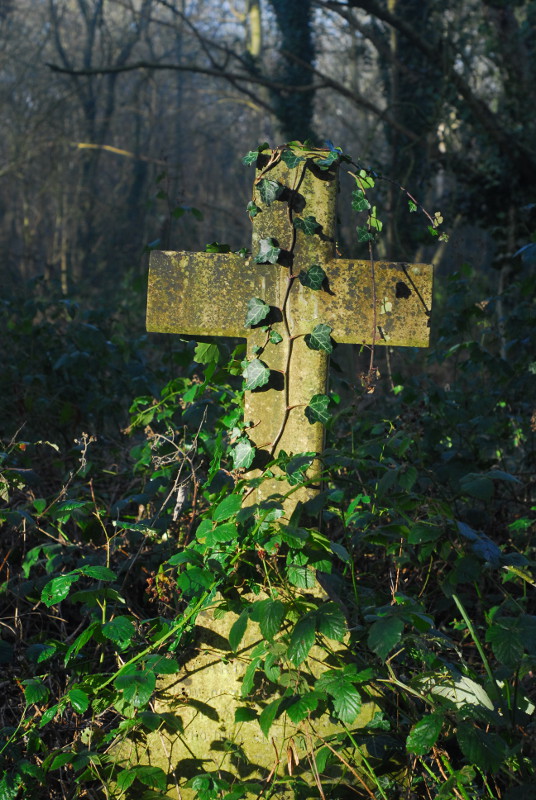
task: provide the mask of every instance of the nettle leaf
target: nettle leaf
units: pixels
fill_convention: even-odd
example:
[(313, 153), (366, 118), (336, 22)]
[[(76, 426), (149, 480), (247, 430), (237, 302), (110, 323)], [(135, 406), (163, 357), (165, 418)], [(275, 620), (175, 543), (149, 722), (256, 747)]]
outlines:
[(303, 218), (298, 217), (294, 218), (293, 223), (295, 229), (301, 231), (306, 235), (312, 235), (321, 227), (314, 216), (310, 215), (302, 219)]
[(252, 361), (248, 362), (246, 367), (242, 374), (242, 375), (245, 380), (244, 389), (251, 391), (261, 387), (268, 383), (270, 376), (270, 371), (266, 364), (258, 359), (253, 359)]
[(270, 237), (259, 240), (259, 252), (254, 258), (254, 263), (269, 263), (276, 264), (278, 260), (281, 250), (275, 243), (274, 239)]
[(371, 205), (367, 199), (362, 189), (356, 188), (352, 193), (352, 201), (351, 205), (353, 210), (357, 212), (368, 211), (371, 207)]
[(261, 213), (262, 210), (259, 206), (258, 207), (254, 201), (250, 201), (248, 204), (246, 209), (251, 219), (258, 215), (257, 214)]
[(306, 408), (304, 413), (310, 424), (314, 424), (315, 422), (319, 422), (325, 425), (329, 420), (331, 416), (328, 410), (330, 403), (330, 399), (328, 395), (318, 394), (312, 397), (309, 404)]
[(289, 169), (293, 169), (300, 163), (304, 161), (304, 157), (295, 155), (292, 151), (287, 149), (282, 152), (281, 157), (282, 160), (286, 165)]
[(366, 226), (357, 226), (356, 230), (357, 232), (357, 238), (358, 242), (363, 243), (375, 240), (374, 239), (374, 234), (370, 232)]
[(231, 452), (231, 456), (233, 461), (233, 469), (248, 469), (254, 460), (256, 449), (247, 436), (243, 436), (235, 444)]
[(443, 723), (443, 716), (439, 714), (430, 714), (425, 716), (413, 726), (406, 740), (406, 745), (407, 751), (416, 755), (421, 756), (425, 756), (435, 744), (441, 731)]
[(80, 574), (76, 572), (72, 572), (55, 578), (44, 586), (41, 595), (42, 602), (48, 607), (60, 602), (68, 596), (72, 584), (80, 579)]
[(314, 615), (308, 614), (298, 621), (292, 633), (287, 653), (288, 658), (295, 666), (299, 666), (307, 657), (315, 641), (316, 620)]
[(283, 337), (277, 331), (273, 330), (271, 330), (269, 334), (269, 341), (273, 344), (279, 344), (282, 340), (283, 342)]
[(315, 325), (315, 327), (311, 333), (305, 336), (305, 343), (310, 349), (330, 353), (332, 352), (333, 348), (330, 335), (333, 329), (329, 325), (323, 324)]
[(383, 617), (373, 623), (369, 631), (368, 640), (368, 646), (384, 661), (399, 641), (403, 632), (404, 624), (402, 620), (396, 617)]
[(270, 306), (261, 299), (254, 297), (248, 301), (247, 311), (245, 323), (245, 328), (250, 328), (266, 318), (270, 311)]
[(317, 264), (314, 264), (305, 271), (300, 271), (298, 277), (302, 285), (313, 290), (321, 290), (327, 275), (321, 266)]
[(285, 187), (276, 180), (264, 178), (257, 185), (262, 202), (268, 205), (277, 200), (285, 189)]

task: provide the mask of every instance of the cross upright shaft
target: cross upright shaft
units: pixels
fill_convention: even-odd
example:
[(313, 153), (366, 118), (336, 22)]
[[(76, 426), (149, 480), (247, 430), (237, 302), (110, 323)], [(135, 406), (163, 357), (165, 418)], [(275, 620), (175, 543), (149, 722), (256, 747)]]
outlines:
[[(322, 452), (325, 432), (320, 422), (310, 423), (304, 413), (313, 395), (327, 393), (328, 353), (308, 348), (305, 338), (317, 324), (330, 325), (335, 342), (419, 346), (428, 345), (432, 281), (431, 265), (376, 262), (372, 271), (370, 262), (335, 258), (337, 168), (322, 169), (309, 158), (291, 169), (273, 151), (259, 155), (255, 187), (264, 179), (278, 182), (282, 188), (277, 199), (262, 203), (259, 191), (254, 191), (255, 203), (260, 209), (253, 220), (252, 255), (245, 259), (236, 254), (155, 252), (151, 254), (147, 316), (147, 330), (203, 336), (246, 337), (249, 359), (258, 358), (270, 368), (270, 380), (265, 386), (245, 394), (245, 421), (252, 424), (247, 433), (258, 449), (253, 467), (260, 469), (282, 449), (289, 453)], [(252, 329), (244, 327), (248, 301), (255, 297), (270, 305), (270, 316)], [(321, 290), (310, 289), (298, 280), (299, 275), (317, 263), (328, 276)], [(269, 239), (281, 250), (277, 263), (255, 263), (262, 241)], [(259, 500), (276, 493), (284, 493), (290, 488), (279, 480), (264, 481), (255, 498)], [(305, 501), (319, 489), (313, 485), (295, 492), (286, 506), (287, 514), (299, 500)], [(313, 217), (318, 226), (310, 235), (295, 227), (295, 220)], [(273, 344), (262, 329), (267, 322), (283, 339)], [(314, 482), (319, 477), (319, 464), (307, 473)]]

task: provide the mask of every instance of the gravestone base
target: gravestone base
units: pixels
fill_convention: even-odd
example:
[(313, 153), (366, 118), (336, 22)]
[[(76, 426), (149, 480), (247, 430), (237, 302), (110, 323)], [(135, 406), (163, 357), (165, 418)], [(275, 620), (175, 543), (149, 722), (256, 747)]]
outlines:
[[(234, 785), (252, 781), (268, 789), (273, 781), (281, 781), (282, 788), (273, 795), (280, 800), (290, 800), (295, 796), (288, 784), (295, 778), (302, 778), (311, 789), (310, 797), (320, 797), (311, 768), (314, 763), (314, 754), (323, 739), (343, 730), (342, 725), (324, 714), (316, 719), (314, 713), (296, 726), (284, 714), (273, 722), (267, 739), (261, 731), (258, 721), (235, 722), (235, 709), (247, 707), (260, 714), (267, 705), (280, 696), (281, 688), (272, 683), (259, 671), (249, 697), (241, 697), (242, 679), (256, 647), (263, 641), (257, 624), (250, 622), (238, 653), (231, 651), (227, 637), (237, 616), (229, 611), (220, 619), (209, 609), (198, 616), (196, 642), (179, 675), (163, 676), (159, 682), (154, 711), (168, 716), (174, 725), (149, 733), (137, 733), (122, 744), (117, 754), (117, 763), (123, 768), (140, 764), (160, 767), (168, 776), (168, 796), (177, 800), (193, 800), (196, 791), (185, 785), (189, 779), (210, 772)], [(299, 678), (311, 684), (327, 669), (334, 667), (336, 662), (328, 663), (326, 651), (315, 645), (299, 671)], [(374, 702), (366, 702), (351, 729), (363, 727), (371, 720), (378, 708)], [(359, 769), (359, 754), (353, 755), (352, 766)], [(334, 771), (334, 778), (345, 771), (342, 763)], [(352, 776), (347, 774), (345, 784), (354, 782)], [(335, 649), (345, 646), (333, 642)]]

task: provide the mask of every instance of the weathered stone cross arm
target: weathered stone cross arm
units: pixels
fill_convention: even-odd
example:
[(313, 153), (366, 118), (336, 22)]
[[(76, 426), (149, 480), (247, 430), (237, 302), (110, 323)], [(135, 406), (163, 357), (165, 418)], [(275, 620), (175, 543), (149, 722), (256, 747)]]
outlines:
[[(291, 169), (281, 161), (266, 171), (266, 155), (259, 156), (255, 187), (264, 179), (278, 182), (282, 188), (277, 200), (262, 203), (257, 190), (254, 199), (259, 211), (253, 219), (252, 255), (175, 252), (155, 252), (151, 253), (147, 313), (147, 331), (202, 336), (246, 337), (251, 358), (263, 347), (258, 357), (270, 368), (273, 379), (263, 388), (245, 394), (245, 420), (254, 424), (248, 434), (267, 459), (283, 448), (287, 453), (322, 452), (324, 433), (321, 423), (310, 424), (303, 412), (313, 396), (327, 392), (328, 354), (308, 348), (305, 338), (317, 324), (330, 325), (334, 342), (419, 347), (428, 346), (433, 273), (431, 265), (350, 260), (335, 257), (337, 169), (322, 170), (310, 159)], [(283, 339), (279, 344), (268, 342), (261, 326), (245, 327), (248, 300), (258, 297), (272, 308), (268, 321)], [(314, 264), (320, 265), (328, 277), (318, 291), (302, 284), (298, 277)], [(269, 239), (282, 251), (277, 263), (255, 263), (262, 241)], [(313, 217), (317, 225), (313, 234), (306, 234), (295, 221)], [(286, 421), (281, 435), (281, 420)]]

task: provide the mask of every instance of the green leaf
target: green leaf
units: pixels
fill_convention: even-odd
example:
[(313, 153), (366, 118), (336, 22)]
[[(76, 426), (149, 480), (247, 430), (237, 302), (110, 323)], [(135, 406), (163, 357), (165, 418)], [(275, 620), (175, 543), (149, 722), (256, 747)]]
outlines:
[(44, 586), (41, 595), (42, 602), (48, 607), (60, 602), (68, 596), (72, 584), (80, 579), (80, 574), (77, 572), (72, 572), (55, 578)]
[(237, 723), (252, 721), (258, 718), (258, 714), (254, 709), (246, 707), (239, 707), (235, 709), (234, 721)]
[(254, 359), (248, 363), (242, 374), (245, 381), (243, 389), (251, 391), (264, 386), (270, 380), (270, 371), (266, 364), (258, 359)]
[(404, 624), (402, 620), (396, 617), (383, 617), (373, 623), (369, 631), (368, 640), (368, 645), (372, 651), (376, 653), (381, 659), (385, 661), (388, 655), (393, 649), (399, 641), (403, 632)]
[(157, 674), (175, 674), (180, 671), (180, 666), (175, 658), (164, 655), (153, 654), (145, 657), (145, 663), (146, 667)]
[(209, 343), (203, 343), (201, 342), (196, 344), (193, 358), (196, 363), (205, 364), (218, 363), (220, 356), (220, 351), (218, 345)]
[(416, 755), (421, 756), (426, 755), (436, 742), (442, 729), (443, 721), (443, 716), (439, 714), (430, 714), (425, 716), (413, 726), (406, 740), (406, 745), (407, 751)]
[(357, 212), (368, 211), (371, 207), (371, 205), (367, 199), (362, 189), (356, 188), (352, 193), (352, 201), (351, 205), (353, 210)]
[(278, 698), (266, 706), (263, 710), (258, 719), (260, 727), (265, 737), (268, 738), (269, 731), (274, 721), (277, 714), (283, 698)]
[(293, 630), (288, 648), (287, 655), (290, 661), (298, 667), (306, 658), (315, 641), (315, 619), (314, 615), (308, 614), (298, 621)]
[(286, 713), (293, 724), (296, 725), (308, 716), (310, 712), (316, 710), (321, 697), (319, 693), (314, 691), (311, 691), (306, 694), (299, 697), (290, 705), (286, 709)]
[(156, 685), (156, 677), (155, 673), (149, 670), (141, 671), (139, 670), (134, 672), (125, 674), (120, 674), (114, 681), (115, 685), (118, 690), (123, 692), (124, 699), (131, 705), (137, 708), (143, 707), (149, 702)]
[(254, 263), (269, 263), (276, 264), (278, 260), (281, 250), (276, 244), (274, 239), (270, 237), (264, 238), (259, 241), (259, 249), (258, 253), (254, 258)]
[(505, 742), (498, 734), (485, 732), (469, 722), (459, 722), (456, 736), (462, 752), (469, 763), (474, 764), (483, 771), (495, 773), (500, 769), (507, 755), (508, 749)]
[(306, 334), (305, 339), (306, 344), (311, 350), (323, 351), (328, 353), (332, 352), (333, 348), (330, 335), (333, 329), (328, 325), (324, 324), (320, 324), (315, 326), (311, 334)]
[(357, 238), (358, 242), (363, 243), (369, 242), (374, 240), (374, 234), (370, 232), (366, 226), (357, 226), (356, 230), (357, 232)]
[(262, 202), (269, 205), (280, 197), (285, 187), (276, 180), (264, 178), (258, 184), (259, 193)]
[(267, 317), (270, 311), (270, 306), (261, 299), (253, 297), (248, 302), (245, 324), (245, 328), (250, 328), (260, 322)]
[(40, 680), (34, 679), (23, 680), (24, 690), (24, 694), (27, 705), (38, 704), (47, 700), (49, 696), (49, 689)]
[(234, 469), (248, 469), (254, 460), (256, 449), (247, 436), (239, 438), (232, 449), (231, 454)]
[(224, 521), (237, 514), (241, 507), (242, 499), (240, 495), (232, 494), (223, 499), (214, 510), (211, 518), (216, 522)]
[(258, 150), (250, 150), (242, 159), (242, 163), (247, 166), (253, 165), (257, 161), (259, 154)]
[(270, 330), (269, 337), (269, 341), (273, 344), (279, 344), (282, 340), (283, 342), (283, 338), (277, 331), (273, 330)]
[(327, 670), (315, 683), (315, 689), (321, 691), (327, 692), (333, 699), (334, 709), (336, 714), (339, 719), (347, 724), (352, 724), (359, 713), (362, 703), (361, 696), (356, 688), (342, 670), (334, 670)]
[(321, 266), (317, 264), (314, 264), (305, 271), (300, 271), (298, 276), (301, 284), (313, 290), (319, 290), (322, 288), (323, 284), (327, 277), (325, 272)]
[(327, 424), (331, 416), (328, 410), (330, 404), (330, 400), (329, 396), (321, 394), (316, 394), (311, 399), (309, 404), (305, 409), (305, 415), (311, 425), (318, 421), (323, 424)]
[(263, 638), (270, 642), (272, 641), (275, 635), (280, 629), (286, 614), (286, 609), (283, 603), (279, 600), (271, 600), (269, 599), (259, 604), (260, 612), (257, 617)]
[(215, 241), (205, 246), (205, 252), (210, 253), (230, 253), (231, 249), (229, 245), (225, 244), (219, 243)]
[(247, 211), (251, 219), (258, 215), (257, 214), (261, 213), (262, 209), (258, 206), (256, 204), (254, 201), (250, 201), (247, 206)]
[(127, 647), (130, 643), (136, 632), (133, 622), (125, 616), (118, 616), (103, 625), (102, 630), (102, 634), (107, 638), (115, 642), (121, 648)]
[(319, 607), (316, 613), (316, 627), (318, 631), (328, 638), (338, 641), (342, 641), (346, 633), (347, 629), (346, 620), (339, 606), (333, 602), (329, 602)]
[(289, 169), (294, 169), (297, 165), (305, 160), (304, 157), (295, 155), (291, 150), (287, 149), (282, 152), (281, 157), (282, 160), (286, 165)]
[(314, 235), (316, 231), (321, 227), (314, 216), (311, 215), (304, 218), (296, 217), (294, 218), (293, 223), (295, 229), (302, 232), (306, 235)]
[(246, 608), (238, 617), (231, 627), (228, 638), (231, 649), (236, 652), (239, 647), (246, 630), (249, 617), (249, 609)]
[(73, 687), (68, 693), (68, 698), (74, 710), (78, 713), (84, 713), (89, 707), (89, 698), (86, 692), (79, 688)]

